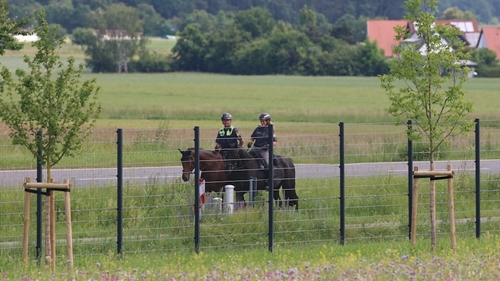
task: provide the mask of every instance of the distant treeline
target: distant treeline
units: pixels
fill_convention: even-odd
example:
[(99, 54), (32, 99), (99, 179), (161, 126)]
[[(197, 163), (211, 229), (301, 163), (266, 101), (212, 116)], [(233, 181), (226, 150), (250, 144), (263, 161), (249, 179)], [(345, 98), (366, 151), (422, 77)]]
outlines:
[[(252, 75), (277, 74), (347, 76), (371, 76), (388, 73), (390, 64), (376, 44), (366, 40), (366, 20), (373, 18), (402, 19), (405, 13), (404, 0), (381, 1), (295, 0), (131, 0), (124, 1), (103, 0), (26, 0), (8, 4), (10, 15), (22, 17), (25, 13), (45, 9), (47, 22), (61, 25), (60, 35), (70, 34), (74, 44), (82, 45), (85, 51), (87, 66), (95, 72), (147, 72), (192, 71)], [(460, 0), (441, 0), (442, 3), (457, 6), (449, 15), (459, 14), (463, 9), (466, 17), (475, 16), (482, 22), (497, 22), (496, 7), (500, 7), (500, 0), (477, 0), (473, 4)], [(163, 55), (149, 52), (146, 47), (147, 42), (136, 35), (156, 36), (177, 35), (178, 40), (171, 55)], [(131, 40), (104, 40), (94, 33), (97, 29), (101, 35), (110, 30), (122, 30)], [(476, 7), (485, 7), (479, 11)]]
[[(26, 14), (43, 9), (47, 10), (47, 22), (60, 24), (69, 34), (77, 27), (91, 27), (89, 20), (89, 14), (104, 10), (112, 4), (121, 3), (137, 9), (144, 21), (144, 29), (145, 35), (160, 35), (171, 34), (175, 31), (181, 31), (187, 25), (190, 15), (197, 11), (203, 11), (214, 17), (221, 12), (231, 15), (243, 10), (247, 10), (253, 7), (261, 7), (269, 11), (274, 19), (294, 24), (298, 23), (300, 9), (306, 6), (320, 15), (321, 19), (333, 24), (346, 17), (362, 20), (379, 18), (392, 19), (402, 19), (405, 13), (404, 0), (383, 0), (379, 1), (365, 0), (260, 0), (127, 0), (123, 1), (111, 0), (22, 0), (20, 1), (9, 1), (9, 10), (11, 15), (21, 17)], [(470, 11), (481, 24), (498, 24), (500, 16), (500, 0), (439, 0), (440, 13), (444, 12), (447, 8), (456, 7), (462, 11)]]

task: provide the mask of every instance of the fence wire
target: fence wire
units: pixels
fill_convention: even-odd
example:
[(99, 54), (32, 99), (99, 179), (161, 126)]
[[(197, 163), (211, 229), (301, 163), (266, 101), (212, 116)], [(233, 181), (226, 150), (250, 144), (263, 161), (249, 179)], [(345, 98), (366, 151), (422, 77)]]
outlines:
[[(181, 178), (182, 170), (179, 151), (194, 147), (194, 128), (176, 129), (169, 128), (168, 123), (149, 130), (123, 130), (123, 253), (193, 250), (194, 222), (194, 175), (186, 183)], [(407, 154), (408, 146), (406, 128), (391, 123), (345, 124), (345, 241), (409, 239), (409, 201)], [(274, 214), (274, 243), (283, 248), (290, 244), (327, 243), (340, 243), (340, 190), (339, 171), (340, 145), (338, 124), (277, 124), (278, 145), (273, 152), (292, 158), (296, 168), (296, 190), (299, 197), (299, 211), (277, 207)], [(94, 132), (74, 158), (65, 158), (54, 168), (52, 176), (57, 183), (69, 178), (71, 183), (73, 245), (75, 257), (102, 254), (117, 250), (117, 130), (103, 130)], [(247, 194), (245, 208), (238, 208), (229, 216), (219, 204), (205, 204), (201, 212), (200, 243), (201, 249), (247, 247), (266, 247), (268, 240), (268, 193), (260, 190), (251, 205)], [(0, 136), (2, 175), (0, 182), (0, 251), (21, 257), (24, 226), (24, 190), (22, 185), (26, 177), (36, 180), (36, 159), (22, 147), (12, 145), (6, 132)], [(459, 235), (473, 236), (476, 228), (476, 192), (474, 160), (475, 137), (473, 133), (466, 136), (454, 137), (437, 153), (436, 169), (444, 169), (451, 163), (456, 174), (453, 179), (454, 187), (456, 228)], [(481, 157), (480, 197), (481, 233), (498, 233), (500, 226), (500, 212), (497, 207), (500, 200), (500, 160), (500, 121), (481, 121), (480, 145)], [(417, 232), (419, 239), (426, 239), (430, 230), (428, 180), (420, 179)], [(445, 181), (437, 181), (437, 205), (438, 235), (444, 242), (449, 234), (448, 198)], [(56, 222), (57, 256), (66, 254), (64, 204), (63, 196), (56, 193)], [(29, 256), (35, 257), (36, 227), (36, 194), (32, 194), (29, 240)], [(200, 128), (200, 144), (203, 149), (213, 149), (218, 128)], [(414, 142), (415, 165), (421, 170), (429, 169), (429, 163), (424, 161), (425, 143)], [(254, 127), (240, 127), (240, 133), (247, 142)], [(210, 198), (223, 198), (223, 194), (212, 194)]]

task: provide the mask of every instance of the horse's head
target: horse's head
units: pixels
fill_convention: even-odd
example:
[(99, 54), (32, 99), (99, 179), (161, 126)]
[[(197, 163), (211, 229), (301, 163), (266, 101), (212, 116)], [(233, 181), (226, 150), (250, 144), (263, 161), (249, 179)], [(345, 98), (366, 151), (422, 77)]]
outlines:
[(194, 151), (190, 149), (184, 151), (179, 149), (180, 153), (182, 154), (181, 161), (183, 169), (182, 172), (182, 178), (185, 182), (189, 180), (190, 179), (190, 175), (194, 169), (195, 168), (194, 161)]

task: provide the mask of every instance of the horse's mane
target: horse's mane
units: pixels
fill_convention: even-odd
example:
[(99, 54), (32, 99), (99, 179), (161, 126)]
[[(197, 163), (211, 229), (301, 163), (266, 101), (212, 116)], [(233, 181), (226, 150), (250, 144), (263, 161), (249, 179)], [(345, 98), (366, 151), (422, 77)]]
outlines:
[[(211, 158), (214, 158), (211, 160), (223, 160), (223, 159), (222, 155), (218, 154), (213, 151), (210, 150), (206, 150), (200, 147), (199, 149), (200, 155), (200, 156), (204, 154)], [(195, 153), (195, 149), (194, 147), (190, 147), (185, 151), (190, 151), (194, 154)]]
[(241, 158), (253, 158), (253, 156), (246, 150), (242, 148), (238, 149), (238, 156)]

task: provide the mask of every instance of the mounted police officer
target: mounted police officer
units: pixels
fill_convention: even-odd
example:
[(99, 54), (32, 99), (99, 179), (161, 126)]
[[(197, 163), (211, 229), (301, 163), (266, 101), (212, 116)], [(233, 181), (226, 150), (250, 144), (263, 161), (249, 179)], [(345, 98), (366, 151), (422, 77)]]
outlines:
[[(259, 116), (260, 124), (252, 133), (250, 141), (247, 145), (248, 148), (251, 148), (253, 143), (253, 147), (249, 152), (256, 155), (260, 155), (264, 161), (265, 165), (261, 165), (259, 169), (264, 169), (268, 167), (269, 161), (268, 143), (269, 129), (269, 125), (272, 124), (271, 120), (271, 116), (267, 113), (263, 113)], [(272, 131), (273, 139), (273, 146), (277, 144), (277, 140), (275, 131), (273, 125), (273, 133)]]
[(240, 134), (238, 129), (231, 125), (232, 119), (231, 114), (226, 112), (221, 115), (221, 120), (224, 127), (220, 128), (217, 135), (216, 139), (216, 143), (215, 150), (221, 152), (225, 158), (230, 152), (239, 147), (243, 147), (244, 141)]

